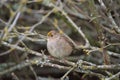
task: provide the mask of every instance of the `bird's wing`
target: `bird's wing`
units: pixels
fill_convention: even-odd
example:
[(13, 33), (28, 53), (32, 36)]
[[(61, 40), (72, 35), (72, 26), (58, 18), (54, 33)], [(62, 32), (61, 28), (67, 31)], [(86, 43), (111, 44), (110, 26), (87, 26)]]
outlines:
[(60, 35), (62, 36), (74, 49), (76, 45), (73, 41), (71, 41), (73, 40), (66, 35), (64, 34)]

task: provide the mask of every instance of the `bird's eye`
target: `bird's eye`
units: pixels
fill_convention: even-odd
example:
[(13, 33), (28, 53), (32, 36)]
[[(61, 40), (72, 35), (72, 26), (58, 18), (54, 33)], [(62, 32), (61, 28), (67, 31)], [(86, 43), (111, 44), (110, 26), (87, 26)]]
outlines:
[(53, 37), (53, 35), (50, 31), (47, 35), (47, 36), (52, 37)]
[(53, 37), (52, 33), (50, 36), (51, 37)]

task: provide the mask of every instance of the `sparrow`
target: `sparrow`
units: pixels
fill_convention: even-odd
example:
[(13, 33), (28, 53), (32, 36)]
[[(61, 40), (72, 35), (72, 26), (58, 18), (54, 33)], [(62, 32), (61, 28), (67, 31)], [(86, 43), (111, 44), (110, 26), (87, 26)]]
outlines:
[(47, 37), (47, 47), (48, 51), (50, 54), (52, 56), (56, 58), (63, 58), (68, 56), (72, 53), (73, 49), (73, 45), (71, 41), (70, 43), (70, 40), (62, 34), (54, 30), (50, 30), (52, 31), (48, 32)]

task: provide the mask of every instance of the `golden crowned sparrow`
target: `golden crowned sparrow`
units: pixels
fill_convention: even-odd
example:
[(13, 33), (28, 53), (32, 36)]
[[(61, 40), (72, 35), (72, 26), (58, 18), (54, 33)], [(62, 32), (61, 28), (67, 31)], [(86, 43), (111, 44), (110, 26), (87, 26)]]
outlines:
[(73, 50), (73, 46), (71, 42), (70, 43), (69, 39), (64, 36), (64, 35), (57, 32), (53, 30), (49, 32), (48, 31), (47, 38), (47, 48), (50, 54), (54, 57), (58, 58), (62, 58), (70, 55)]

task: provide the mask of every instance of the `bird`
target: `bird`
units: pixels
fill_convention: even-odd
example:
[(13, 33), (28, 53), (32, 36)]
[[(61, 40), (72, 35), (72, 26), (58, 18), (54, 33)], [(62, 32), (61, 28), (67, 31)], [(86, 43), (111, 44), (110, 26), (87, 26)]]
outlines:
[(71, 41), (61, 33), (58, 32), (54, 30), (52, 30), (48, 32), (47, 37), (47, 49), (51, 56), (55, 57), (56, 58), (63, 58), (68, 56), (72, 53), (73, 49), (73, 45)]

